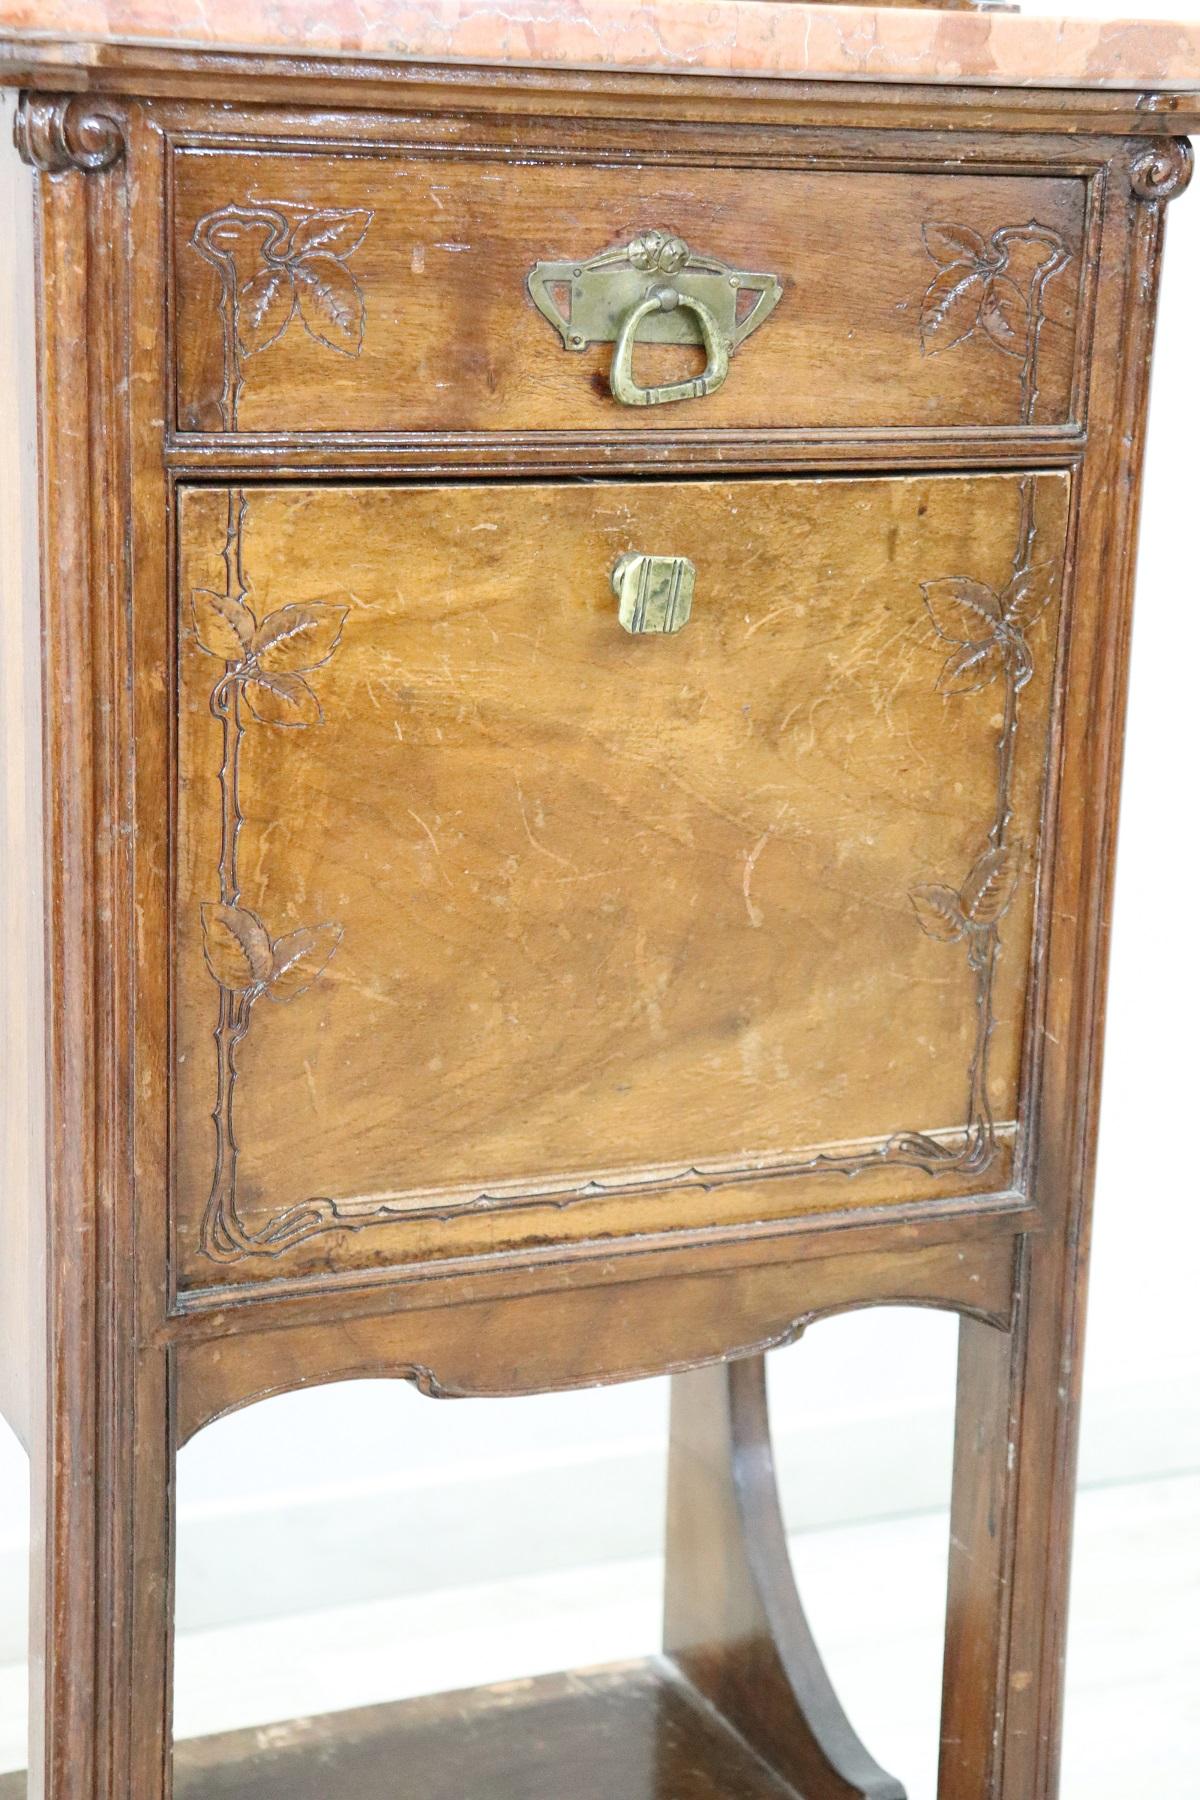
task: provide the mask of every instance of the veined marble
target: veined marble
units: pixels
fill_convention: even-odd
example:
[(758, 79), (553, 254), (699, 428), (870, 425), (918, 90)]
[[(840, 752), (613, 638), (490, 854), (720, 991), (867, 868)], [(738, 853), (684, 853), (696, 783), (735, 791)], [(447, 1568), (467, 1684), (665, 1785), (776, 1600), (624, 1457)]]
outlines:
[(986, 13), (790, 3), (781, 0), (276, 0), (248, 6), (245, 0), (0, 0), (0, 66), (36, 49), (40, 60), (87, 60), (91, 47), (115, 44), (367, 57), (372, 59), (853, 81), (1200, 91), (1200, 22), (1084, 21)]

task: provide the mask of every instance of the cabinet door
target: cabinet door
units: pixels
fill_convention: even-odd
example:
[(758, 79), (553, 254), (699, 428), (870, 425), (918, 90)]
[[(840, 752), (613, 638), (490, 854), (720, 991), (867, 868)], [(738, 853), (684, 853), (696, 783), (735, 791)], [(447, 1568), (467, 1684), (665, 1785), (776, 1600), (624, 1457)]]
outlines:
[[(181, 489), (174, 992), (175, 1216), (180, 1281), (203, 1286), (520, 1246), (996, 1192), (1017, 1180), (1036, 884), (1071, 478), (1045, 473), (833, 479)], [(676, 632), (624, 630), (610, 576), (630, 553), (664, 559), (648, 575), (695, 576), (690, 616)]]

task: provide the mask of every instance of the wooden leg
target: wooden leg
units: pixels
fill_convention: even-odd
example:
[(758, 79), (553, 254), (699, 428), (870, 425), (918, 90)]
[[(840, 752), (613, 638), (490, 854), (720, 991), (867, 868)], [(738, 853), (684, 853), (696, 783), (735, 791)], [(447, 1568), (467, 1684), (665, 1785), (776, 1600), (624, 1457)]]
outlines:
[(997, 1793), (1003, 1728), (1014, 1525), (1014, 1485), (1022, 1361), (1020, 1332), (1004, 1332), (974, 1318), (962, 1317), (960, 1329), (938, 1800), (988, 1800)]
[(758, 1356), (674, 1377), (672, 1399), (664, 1650), (683, 1675), (806, 1800), (904, 1800), (903, 1785), (878, 1767), (854, 1733), (838, 1701), (813, 1640), (794, 1583), (779, 1502), (770, 1440), (764, 1357)]
[(173, 1505), (174, 1471), (166, 1357), (154, 1353), (140, 1368), (133, 1397), (110, 1441), (103, 1443), (59, 1417), (34, 1456), (29, 1800), (170, 1800), (171, 1649), (173, 1630)]
[(1027, 1241), (1018, 1258), (1017, 1300), (1010, 1332), (967, 1317), (961, 1320), (939, 1800), (1054, 1800), (1059, 1790), (1059, 1757), (1077, 1429), (1082, 1281), (1075, 1253), (1044, 1238)]

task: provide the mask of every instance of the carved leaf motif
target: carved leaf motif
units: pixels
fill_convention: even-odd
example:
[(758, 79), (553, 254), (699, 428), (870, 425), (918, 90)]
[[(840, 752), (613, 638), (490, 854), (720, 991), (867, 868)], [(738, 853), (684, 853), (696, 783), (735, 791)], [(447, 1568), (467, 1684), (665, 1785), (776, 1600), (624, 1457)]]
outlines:
[(336, 600), (321, 600), (287, 604), (269, 615), (254, 634), (252, 645), (259, 669), (269, 674), (297, 673), (313, 669), (328, 659), (339, 642), (349, 606)]
[(1020, 865), (1019, 847), (1001, 846), (984, 853), (972, 868), (964, 884), (961, 896), (962, 909), (973, 925), (990, 925), (996, 923), (1004, 914), (1011, 903), (1019, 877)]
[(254, 614), (240, 599), (197, 588), (191, 595), (193, 625), (197, 644), (206, 653), (225, 662), (240, 662), (248, 651), (255, 628)]
[(941, 269), (927, 291), (922, 304), (921, 323), (922, 348), (928, 353), (935, 353), (951, 348), (970, 336), (978, 324), (989, 286), (988, 277), (977, 268), (959, 262)]
[(314, 213), (302, 221), (294, 231), (290, 248), (293, 257), (303, 258), (319, 251), (342, 259), (352, 254), (362, 242), (373, 216), (370, 210), (360, 209), (337, 211), (331, 209)]
[(1022, 357), (1025, 353), (1029, 323), (1029, 310), (1027, 302), (1017, 285), (1008, 276), (994, 276), (989, 283), (980, 314), (980, 321), (988, 336), (998, 348), (1013, 356)]
[(341, 926), (333, 922), (325, 922), (313, 927), (303, 927), (276, 941), (273, 950), (273, 967), (268, 988), (269, 997), (281, 1004), (302, 994), (322, 972), (340, 943), (343, 933)]
[(991, 684), (1002, 672), (1004, 665), (1003, 653), (997, 639), (992, 639), (964, 645), (953, 652), (944, 665), (937, 683), (937, 690), (945, 695), (975, 692)]
[(323, 716), (317, 696), (301, 675), (285, 673), (274, 674), (264, 673), (245, 679), (243, 689), (247, 704), (254, 718), (260, 722), (282, 728), (301, 728), (321, 723)]
[(1050, 603), (1054, 594), (1058, 571), (1056, 563), (1046, 562), (1019, 571), (1002, 596), (1003, 615), (1006, 621), (1022, 632), (1028, 631)]
[(952, 643), (975, 645), (994, 635), (994, 627), (1001, 621), (1002, 613), (1000, 598), (984, 584), (964, 577), (950, 577), (922, 583), (922, 589), (932, 621), (939, 634)]
[(342, 263), (330, 255), (316, 252), (293, 264), (300, 312), (306, 329), (318, 341), (344, 354), (357, 355), (361, 349), (365, 319), (365, 309), (362, 293), (355, 279)]
[(981, 236), (969, 227), (950, 223), (934, 222), (922, 226), (922, 236), (927, 251), (933, 261), (943, 266), (958, 264), (981, 264), (986, 257), (986, 246)]
[(966, 930), (968, 922), (963, 912), (958, 895), (948, 887), (938, 884), (920, 886), (912, 890), (910, 899), (922, 928), (929, 936), (944, 942), (953, 942), (961, 938)]
[(211, 973), (222, 987), (238, 993), (270, 980), (273, 967), (272, 948), (267, 930), (257, 915), (245, 908), (205, 902), (201, 907), (205, 959)]
[(244, 351), (252, 355), (265, 349), (282, 335), (291, 319), (296, 303), (296, 294), (291, 271), (284, 267), (272, 266), (262, 270), (243, 286), (239, 295), (237, 311), (238, 338)]

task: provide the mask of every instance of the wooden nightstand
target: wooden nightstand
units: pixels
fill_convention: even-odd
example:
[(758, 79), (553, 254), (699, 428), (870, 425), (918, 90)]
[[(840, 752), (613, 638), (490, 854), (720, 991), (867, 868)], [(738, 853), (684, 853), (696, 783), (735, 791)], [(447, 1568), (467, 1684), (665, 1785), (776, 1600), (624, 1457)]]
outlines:
[(867, 13), (743, 0), (563, 9), (517, 27), (483, 2), (320, 29), (290, 0), (251, 20), (218, 3), (188, 42), (148, 4), (91, 31), (64, 6), (33, 30), (16, 0), (0, 5), (0, 75), (21, 86), (16, 145), (37, 176), (37, 240), (5, 272), (40, 284), (40, 554), (6, 545), (8, 1098), (0, 1400), (34, 1460), (34, 1800), (162, 1800), (170, 1793), (173, 1474), (177, 1448), (231, 1409), (303, 1384), (393, 1374), (434, 1395), (504, 1395), (674, 1374), (665, 1648), (660, 1662), (301, 1724), (292, 1731), (180, 1745), (173, 1780), (180, 1797), (449, 1800), (884, 1800), (904, 1793), (859, 1744), (827, 1681), (791, 1579), (771, 1464), (763, 1356), (830, 1312), (888, 1302), (954, 1309), (961, 1335), (940, 1800), (1047, 1800), (1055, 1791), (1080, 1345), (1134, 533), (1164, 209), (1192, 173), (1185, 131), (1200, 122), (1200, 30), (1068, 28), (1006, 15)]

